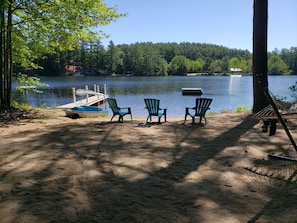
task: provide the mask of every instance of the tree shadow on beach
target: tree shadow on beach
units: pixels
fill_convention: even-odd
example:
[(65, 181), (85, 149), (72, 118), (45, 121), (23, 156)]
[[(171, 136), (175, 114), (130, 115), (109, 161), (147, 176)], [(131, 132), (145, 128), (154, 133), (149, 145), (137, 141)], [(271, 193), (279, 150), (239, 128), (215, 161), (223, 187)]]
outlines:
[[(10, 140), (6, 146), (7, 150), (1, 149), (1, 155), (6, 157), (0, 160), (1, 189), (1, 200), (0, 204), (2, 208), (0, 220), (8, 222), (160, 222), (206, 222), (206, 219), (216, 221), (211, 216), (216, 210), (223, 209), (222, 213), (226, 214), (225, 219), (233, 217), (238, 218), (244, 214), (243, 219), (250, 220), (257, 214), (257, 210), (250, 212), (242, 208), (246, 213), (238, 211), (238, 207), (247, 203), (252, 203), (254, 198), (241, 193), (236, 186), (236, 179), (224, 178), (231, 170), (243, 173), (244, 169), (233, 168), (236, 161), (230, 154), (220, 154), (227, 148), (238, 147), (239, 139), (254, 127), (257, 123), (248, 116), (240, 121), (236, 121), (232, 128), (224, 126), (220, 129), (213, 129), (211, 123), (202, 128), (192, 127), (176, 122), (171, 122), (160, 125), (154, 125), (149, 128), (142, 128), (137, 121), (118, 123), (99, 122), (69, 123), (52, 127), (50, 131), (41, 131), (31, 130), (11, 136), (14, 140)], [(240, 143), (241, 150), (237, 152), (245, 156), (246, 150), (253, 138)], [(9, 211), (12, 216), (3, 216), (4, 211)], [(33, 135), (28, 139), (24, 137), (29, 135)], [(205, 173), (210, 170), (210, 174)]]

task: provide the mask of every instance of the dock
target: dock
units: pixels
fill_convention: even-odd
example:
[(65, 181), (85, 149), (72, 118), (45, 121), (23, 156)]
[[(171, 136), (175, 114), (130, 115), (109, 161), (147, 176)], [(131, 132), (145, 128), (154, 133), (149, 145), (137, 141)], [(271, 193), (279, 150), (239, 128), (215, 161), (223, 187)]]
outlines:
[[(94, 85), (94, 90), (89, 90), (88, 86), (85, 86), (85, 89), (78, 89), (72, 88), (73, 102), (56, 107), (59, 108), (63, 109), (68, 108), (72, 108), (78, 106), (87, 105), (89, 106), (103, 104), (106, 100), (108, 97), (108, 95), (106, 93), (106, 85), (104, 85), (104, 93), (100, 93), (99, 85)], [(76, 96), (83, 96), (84, 98), (80, 100), (79, 99), (78, 101)]]
[(182, 88), (182, 93), (183, 97), (185, 95), (196, 95), (201, 96), (203, 92), (202, 88)]

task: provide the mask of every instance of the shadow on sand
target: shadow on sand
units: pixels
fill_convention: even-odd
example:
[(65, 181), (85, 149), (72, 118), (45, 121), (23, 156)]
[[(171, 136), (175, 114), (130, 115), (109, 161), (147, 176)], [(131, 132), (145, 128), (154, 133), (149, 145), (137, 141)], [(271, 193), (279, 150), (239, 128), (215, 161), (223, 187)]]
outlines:
[[(247, 117), (239, 121), (234, 121), (231, 128), (224, 126), (213, 128), (211, 122), (206, 127), (200, 128), (194, 127), (177, 122), (170, 122), (159, 125), (152, 125), (147, 128), (143, 128), (138, 121), (128, 121), (124, 123), (93, 122), (77, 123), (68, 123), (56, 126), (47, 131), (35, 129), (22, 132), (7, 137), (7, 144), (1, 146), (0, 172), (1, 179), (0, 196), (0, 222), (142, 222), (169, 222), (173, 223), (186, 222), (231, 222), (255, 222), (267, 213), (275, 213), (265, 218), (272, 220), (283, 213), (275, 211), (272, 201), (263, 202), (256, 196), (260, 205), (255, 205), (255, 209), (245, 207), (246, 202), (250, 204), (256, 201), (249, 190), (246, 194), (236, 188), (236, 179), (230, 178), (231, 182), (223, 181), (221, 176), (226, 176), (227, 172), (232, 170), (239, 175), (248, 171), (234, 165), (236, 161), (230, 154), (220, 155), (226, 148), (242, 148), (238, 153), (245, 155), (245, 148), (255, 139), (248, 135), (244, 142), (239, 140), (258, 123)], [(256, 209), (264, 203), (263, 210)], [(222, 221), (217, 218), (221, 215)]]

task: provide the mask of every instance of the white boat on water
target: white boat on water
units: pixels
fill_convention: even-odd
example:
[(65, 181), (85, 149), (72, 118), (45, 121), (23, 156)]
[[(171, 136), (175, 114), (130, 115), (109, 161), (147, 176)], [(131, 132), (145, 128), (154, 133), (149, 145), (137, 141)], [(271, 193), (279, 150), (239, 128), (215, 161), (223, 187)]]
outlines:
[(242, 74), (231, 74), (230, 77), (242, 77)]

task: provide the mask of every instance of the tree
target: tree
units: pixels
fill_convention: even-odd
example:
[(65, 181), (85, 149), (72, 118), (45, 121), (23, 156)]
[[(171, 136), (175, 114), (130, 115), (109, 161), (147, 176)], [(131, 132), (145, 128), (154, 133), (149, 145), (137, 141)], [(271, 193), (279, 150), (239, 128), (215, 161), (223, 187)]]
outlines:
[(190, 66), (190, 64), (189, 59), (188, 59), (184, 56), (174, 56), (170, 63), (170, 68), (172, 73), (175, 74), (184, 74), (184, 75), (188, 73)]
[(209, 67), (209, 70), (213, 73), (221, 73), (222, 71), (222, 65), (221, 67), (222, 61), (220, 60), (215, 60), (213, 61), (212, 61)]
[(263, 89), (268, 87), (267, 66), (267, 36), (268, 4), (268, 0), (254, 0), (253, 31), (253, 95), (254, 99), (253, 108), (253, 112), (258, 112), (269, 104), (264, 94)]
[(10, 106), (11, 102), (11, 87), (12, 83), (13, 64), (18, 64), (24, 67), (31, 67), (36, 68), (39, 66), (33, 61), (48, 53), (54, 53), (58, 51), (68, 50), (72, 50), (79, 46), (82, 40), (87, 41), (93, 41), (106, 35), (102, 33), (93, 31), (95, 26), (103, 26), (115, 21), (119, 18), (127, 14), (117, 14), (117, 8), (109, 7), (100, 0), (46, 0), (1, 0), (0, 11), (1, 18), (0, 35), (1, 39), (0, 50), (1, 55), (0, 62), (0, 70), (1, 74), (0, 85), (0, 106)]
[(145, 70), (145, 62), (144, 64), (145, 53), (143, 47), (142, 48), (140, 44), (133, 44), (131, 48), (130, 60), (131, 66), (131, 70), (133, 75), (143, 75), (143, 71)]
[(166, 60), (162, 58), (160, 58), (160, 60), (158, 62), (157, 70), (157, 74), (160, 76), (167, 76), (168, 74), (168, 68), (169, 66)]
[(234, 57), (230, 59), (229, 64), (229, 69), (232, 68), (241, 68), (240, 65), (241, 65), (240, 60), (236, 57)]
[(12, 46), (11, 48), (12, 40), (12, 0), (6, 1), (2, 0), (0, 4), (1, 25), (0, 26), (0, 51), (1, 55), (0, 62), (0, 70), (1, 74), (0, 85), (0, 99), (1, 105), (4, 104), (10, 104), (11, 93), (12, 83)]
[(280, 55), (283, 61), (287, 64), (289, 69), (290, 69), (292, 74), (297, 74), (297, 47), (292, 47), (289, 49), (282, 49), (282, 50)]
[(190, 72), (202, 72), (203, 68), (205, 62), (200, 58), (198, 59), (194, 61), (195, 60), (190, 60)]
[(251, 74), (252, 73), (252, 69), (253, 65), (252, 59), (247, 59), (246, 64), (246, 70), (244, 72), (248, 74)]
[(230, 59), (229, 62), (228, 68), (229, 68), (228, 70), (230, 71), (230, 68), (240, 68), (244, 73), (248, 73), (248, 61), (245, 59), (240, 59), (236, 57), (234, 57)]
[(110, 59), (109, 66), (109, 70), (110, 74), (114, 74), (118, 72), (118, 68), (122, 66), (123, 64), (123, 60), (122, 56), (123, 52), (121, 51), (119, 47), (115, 46), (116, 45), (112, 42), (114, 41), (110, 41), (108, 48), (108, 52)]
[(285, 74), (289, 73), (289, 70), (287, 64), (283, 61), (279, 55), (272, 55), (268, 60), (268, 70), (270, 74)]

